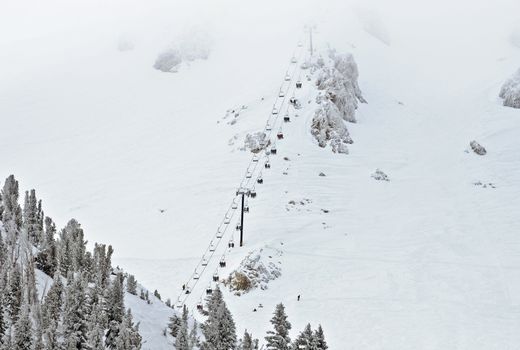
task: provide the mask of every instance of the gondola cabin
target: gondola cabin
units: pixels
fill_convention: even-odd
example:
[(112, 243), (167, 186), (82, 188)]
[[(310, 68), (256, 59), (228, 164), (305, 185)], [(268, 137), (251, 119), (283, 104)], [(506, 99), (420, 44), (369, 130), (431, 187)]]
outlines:
[(275, 155), (276, 153), (277, 155), (277, 149), (275, 145), (274, 144), (271, 148), (271, 153)]
[(286, 114), (284, 117), (284, 122), (290, 122), (290, 118), (289, 114)]
[(283, 139), (284, 137), (283, 133), (280, 129), (280, 131), (278, 131), (277, 136), (278, 139)]
[(219, 280), (219, 275), (215, 273), (213, 276), (213, 280), (214, 282), (218, 282)]
[(257, 178), (257, 183), (259, 184), (263, 184), (263, 179), (261, 176)]
[(250, 196), (251, 198), (255, 198), (257, 195), (256, 191), (254, 189), (250, 191)]
[(278, 114), (278, 112), (277, 108), (273, 108), (272, 113), (274, 115)]
[(296, 88), (300, 89), (301, 87), (302, 89), (302, 82), (301, 81), (297, 81), (296, 84)]
[(283, 91), (281, 90), (280, 89), (279, 96), (281, 98), (283, 98), (285, 95)]

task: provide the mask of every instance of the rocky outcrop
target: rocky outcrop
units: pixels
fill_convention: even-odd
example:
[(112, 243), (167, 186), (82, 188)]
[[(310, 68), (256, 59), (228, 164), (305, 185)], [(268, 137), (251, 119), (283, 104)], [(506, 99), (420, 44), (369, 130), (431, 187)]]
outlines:
[(316, 82), (317, 89), (321, 90), (316, 100), (319, 107), (315, 112), (311, 125), (311, 133), (317, 141), (320, 147), (325, 147), (329, 144), (333, 152), (347, 154), (348, 150), (347, 145), (352, 143), (347, 127), (345, 122), (356, 122), (355, 114), (358, 107), (359, 102), (366, 103), (358, 84), (358, 77), (359, 75), (357, 66), (352, 55), (348, 54), (340, 55), (331, 50), (327, 63), (321, 58), (317, 59), (313, 66), (317, 75)]
[(275, 249), (266, 247), (256, 251), (251, 252), (241, 263), (238, 269), (232, 272), (229, 277), (225, 280), (225, 285), (232, 291), (239, 295), (255, 288), (266, 289), (269, 282), (281, 276), (281, 270), (280, 263), (277, 259), (282, 256), (282, 251)]
[(520, 68), (515, 74), (504, 83), (499, 94), (499, 95), (503, 100), (503, 105), (506, 106), (516, 108), (520, 108)]

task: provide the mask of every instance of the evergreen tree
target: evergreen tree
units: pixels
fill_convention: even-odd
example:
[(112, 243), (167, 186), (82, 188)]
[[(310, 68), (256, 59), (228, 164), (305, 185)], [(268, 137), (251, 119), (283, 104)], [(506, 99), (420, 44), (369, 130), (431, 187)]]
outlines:
[(182, 321), (180, 317), (179, 317), (175, 314), (174, 314), (170, 317), (168, 325), (169, 332), (172, 336), (172, 337), (176, 338), (179, 330), (181, 326)]
[[(14, 250), (14, 243), (20, 231), (23, 221), (21, 208), (18, 203), (19, 193), (19, 186), (13, 175), (10, 175), (6, 180), (2, 192), (2, 203), (3, 207), (1, 220), (3, 224), (4, 229), (7, 234), (7, 242)], [(14, 251), (10, 252), (14, 254)]]
[(245, 330), (243, 339), (242, 339), (240, 343), (239, 350), (255, 350), (255, 342), (252, 337), (252, 335)]
[(185, 318), (181, 318), (181, 324), (176, 338), (175, 345), (176, 350), (190, 350), (189, 344), (188, 327), (187, 322), (183, 319)]
[(4, 299), (1, 287), (0, 290), (0, 345), (2, 342), (2, 340), (6, 332), (7, 328), (7, 323), (4, 314)]
[(289, 350), (290, 346), (289, 330), (291, 329), (291, 325), (287, 318), (285, 311), (284, 305), (281, 303), (276, 306), (273, 318), (270, 321), (274, 327), (274, 331), (268, 331), (265, 339), (267, 342), (267, 350)]
[(42, 307), (42, 322), (45, 329), (49, 327), (53, 322), (56, 326), (59, 322), (63, 301), (64, 287), (60, 277), (57, 272), (54, 277), (53, 283), (46, 295)]
[(157, 299), (161, 300), (161, 296), (159, 292), (156, 290), (154, 291), (154, 295)]
[(117, 321), (117, 324), (121, 322), (125, 311), (124, 304), (123, 276), (120, 272), (113, 281), (107, 297), (107, 313), (109, 322), (113, 320)]
[(132, 317), (130, 308), (124, 316), (119, 328), (119, 330), (116, 341), (116, 350), (136, 350), (141, 349), (141, 337), (138, 332), (138, 325), (133, 325)]
[(213, 293), (207, 302), (208, 316), (207, 321), (202, 325), (202, 330), (205, 340), (201, 345), (201, 350), (226, 350), (235, 349), (237, 341), (236, 334), (236, 328), (232, 316), (223, 299), (222, 294), (218, 287)]
[(83, 349), (87, 347), (87, 340), (89, 309), (86, 292), (86, 282), (82, 276), (74, 278), (71, 274), (69, 278), (73, 280), (72, 281), (67, 288), (66, 293), (65, 304), (63, 314), (63, 333), (65, 340), (66, 347), (70, 349)]
[(305, 328), (304, 329), (295, 340), (292, 346), (293, 349), (296, 350), (302, 349), (303, 350), (318, 350), (318, 349), (315, 337), (310, 324), (307, 324)]
[(15, 325), (14, 336), (12, 347), (13, 350), (32, 350), (32, 330), (30, 318), (29, 313), (28, 305), (25, 305), (22, 310), (20, 316), (17, 321)]
[(328, 346), (325, 340), (324, 333), (321, 325), (319, 325), (317, 330), (316, 331), (315, 330), (314, 337), (316, 341), (317, 349), (320, 350), (327, 350), (328, 348)]
[(129, 274), (127, 279), (126, 288), (127, 288), (127, 292), (134, 295), (137, 295), (137, 282), (134, 276), (130, 274)]
[(194, 318), (193, 323), (193, 324), (189, 334), (189, 348), (190, 350), (200, 346), (200, 344), (198, 334), (198, 325), (196, 320)]
[(105, 345), (107, 349), (116, 349), (117, 345), (117, 341), (119, 330), (119, 323), (115, 320), (113, 320), (109, 322), (108, 330), (105, 336)]
[(6, 301), (7, 307), (7, 312), (13, 324), (16, 323), (19, 314), (22, 301), (22, 297), (21, 272), (19, 267), (16, 265), (11, 269), (11, 274), (9, 278)]
[(56, 271), (57, 265), (57, 251), (55, 237), (56, 231), (56, 227), (54, 223), (51, 218), (47, 217), (45, 219), (45, 228), (44, 235), (41, 246), (41, 252), (36, 256), (37, 263), (37, 267), (50, 276), (53, 276)]

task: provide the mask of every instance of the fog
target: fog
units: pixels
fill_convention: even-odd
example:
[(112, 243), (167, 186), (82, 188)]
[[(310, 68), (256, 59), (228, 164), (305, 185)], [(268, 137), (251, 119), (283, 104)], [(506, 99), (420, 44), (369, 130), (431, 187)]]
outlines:
[[(194, 163), (211, 162), (208, 150), (223, 150), (228, 139), (207, 136), (208, 146), (203, 150), (186, 150), (186, 159), (172, 150), (182, 149), (190, 137), (170, 133), (174, 127), (164, 128), (165, 121), (188, 123), (194, 116), (223, 115), (227, 108), (258, 97), (259, 91), (275, 93), (295, 43), (305, 35), (304, 26), (313, 26), (316, 46), (321, 49), (330, 45), (341, 51), (356, 51), (362, 85), (377, 88), (379, 77), (386, 74), (385, 65), (390, 62), (407, 67), (403, 81), (411, 81), (403, 96), (421, 91), (432, 98), (441, 93), (455, 96), (467, 87), (491, 80), (500, 83), (518, 67), (520, 4), (519, 0), (479, 1), (313, 1), (269, 1), (81, 0), (16, 1), (2, 0), (0, 15), (0, 81), (1, 173), (4, 178), (13, 172), (20, 180), (22, 189), (36, 188), (49, 215), (62, 227), (73, 215), (85, 226), (89, 240), (114, 243), (119, 256), (170, 257), (168, 245), (187, 241), (180, 234), (190, 229), (204, 230), (215, 225), (219, 212), (208, 213), (207, 223), (183, 222), (184, 215), (174, 210), (189, 207), (191, 212), (187, 217), (195, 217), (194, 205), (202, 201), (219, 208), (225, 201), (216, 194), (208, 198), (203, 192), (204, 181), (189, 183), (190, 179), (208, 179), (212, 176)], [(155, 72), (153, 66), (158, 54), (170, 48), (187, 47), (189, 52), (199, 48), (200, 40), (209, 52), (208, 60), (197, 59), (180, 68), (181, 75)], [(170, 206), (171, 222), (182, 222), (176, 239), (165, 238), (168, 226), (149, 216), (161, 206)], [(150, 228), (149, 238), (165, 240), (166, 245), (158, 248), (139, 239), (143, 227)], [(130, 221), (134, 214), (122, 214), (129, 206), (141, 207), (140, 229)], [(218, 132), (213, 125), (205, 124), (206, 136)], [(388, 54), (383, 59), (375, 53), (382, 45)], [(234, 180), (224, 180), (218, 185), (233, 188)], [(179, 185), (170, 184), (167, 177), (174, 173)], [(238, 176), (238, 172), (227, 172), (221, 176)], [(146, 253), (139, 252), (142, 245), (147, 247)], [(180, 204), (167, 202), (174, 197)], [(145, 186), (155, 182), (153, 189)]]

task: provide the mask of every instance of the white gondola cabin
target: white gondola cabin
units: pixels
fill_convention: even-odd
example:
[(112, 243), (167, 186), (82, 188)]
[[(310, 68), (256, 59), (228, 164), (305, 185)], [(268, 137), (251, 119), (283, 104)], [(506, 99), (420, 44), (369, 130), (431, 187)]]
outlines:
[(275, 106), (272, 110), (272, 114), (274, 115), (278, 114), (278, 111), (276, 107)]

